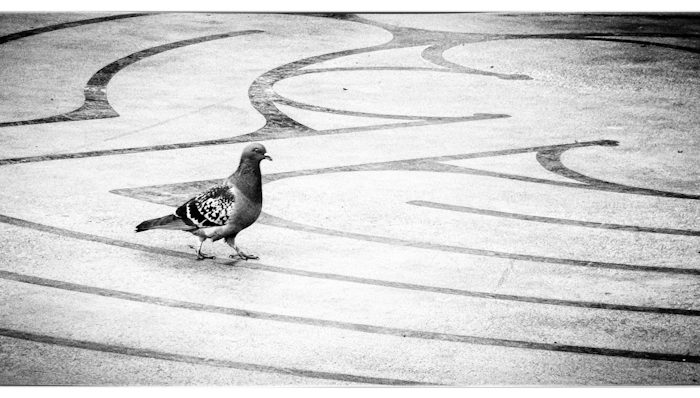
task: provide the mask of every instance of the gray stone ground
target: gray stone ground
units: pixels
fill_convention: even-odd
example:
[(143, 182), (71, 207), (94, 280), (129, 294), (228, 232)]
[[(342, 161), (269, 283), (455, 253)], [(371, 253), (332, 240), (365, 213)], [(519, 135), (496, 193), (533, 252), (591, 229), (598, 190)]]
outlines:
[[(698, 384), (700, 369), (700, 205), (699, 86), (700, 19), (691, 15), (537, 15), (515, 14), (368, 15), (124, 14), (0, 14), (0, 347), (0, 384), (183, 384), (343, 385), (423, 383), (457, 385), (515, 385)], [(205, 245), (218, 258), (199, 262), (187, 246), (197, 241), (187, 233), (167, 231), (132, 232), (139, 221), (170, 213), (176, 205), (235, 169), (242, 148), (252, 141), (264, 143), (275, 161), (264, 163), (264, 216), (237, 238), (242, 247), (261, 256), (259, 261), (234, 261), (225, 243)]]

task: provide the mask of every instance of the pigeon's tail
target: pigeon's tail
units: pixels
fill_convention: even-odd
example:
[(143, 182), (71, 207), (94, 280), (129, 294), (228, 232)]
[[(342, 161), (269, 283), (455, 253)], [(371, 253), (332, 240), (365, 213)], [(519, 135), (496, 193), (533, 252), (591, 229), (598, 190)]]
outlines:
[(186, 230), (193, 228), (188, 225), (180, 218), (173, 214), (162, 217), (144, 221), (136, 226), (136, 232), (140, 232), (145, 231), (151, 229), (163, 229)]

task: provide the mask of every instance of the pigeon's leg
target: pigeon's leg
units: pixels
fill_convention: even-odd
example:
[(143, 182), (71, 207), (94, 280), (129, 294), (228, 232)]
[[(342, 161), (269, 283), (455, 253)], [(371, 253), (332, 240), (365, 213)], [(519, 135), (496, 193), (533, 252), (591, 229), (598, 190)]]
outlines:
[[(211, 259), (215, 259), (215, 256), (202, 253), (201, 249), (203, 244), (206, 239), (205, 237), (200, 237), (200, 244), (198, 249), (197, 250), (197, 260)], [(190, 246), (190, 247), (194, 249), (194, 246)]]
[[(244, 260), (253, 259), (259, 259), (259, 257), (255, 255), (251, 254), (248, 254), (239, 249), (237, 245), (235, 243), (235, 237), (230, 237), (225, 239), (226, 243), (236, 251), (238, 257)], [(230, 255), (231, 258), (235, 258), (235, 255)]]

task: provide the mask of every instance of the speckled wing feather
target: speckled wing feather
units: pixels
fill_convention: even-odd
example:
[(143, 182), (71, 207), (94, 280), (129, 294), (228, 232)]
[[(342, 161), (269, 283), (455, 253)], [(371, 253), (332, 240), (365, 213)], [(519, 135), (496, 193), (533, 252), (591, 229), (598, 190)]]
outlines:
[(191, 199), (176, 210), (175, 214), (183, 220), (186, 224), (199, 228), (222, 226), (233, 216), (235, 203), (235, 197), (228, 186), (216, 186)]

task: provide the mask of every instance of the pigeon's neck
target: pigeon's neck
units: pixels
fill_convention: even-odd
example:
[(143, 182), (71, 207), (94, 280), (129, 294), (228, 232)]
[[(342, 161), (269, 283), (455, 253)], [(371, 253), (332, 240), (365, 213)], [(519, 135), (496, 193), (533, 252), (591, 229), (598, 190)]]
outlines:
[(238, 168), (228, 180), (229, 185), (234, 185), (249, 199), (256, 203), (262, 203), (262, 193), (261, 172), (259, 163), (252, 161), (242, 160)]

